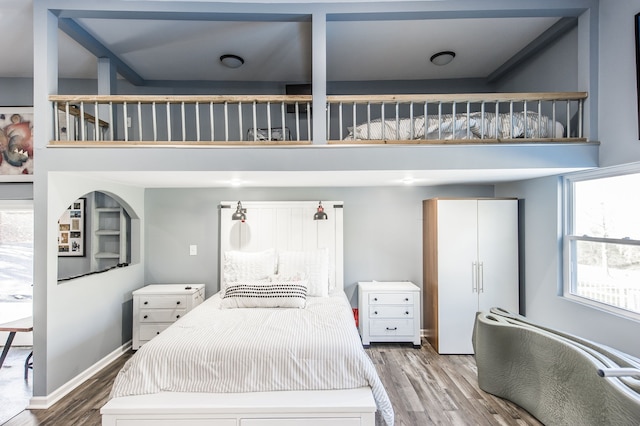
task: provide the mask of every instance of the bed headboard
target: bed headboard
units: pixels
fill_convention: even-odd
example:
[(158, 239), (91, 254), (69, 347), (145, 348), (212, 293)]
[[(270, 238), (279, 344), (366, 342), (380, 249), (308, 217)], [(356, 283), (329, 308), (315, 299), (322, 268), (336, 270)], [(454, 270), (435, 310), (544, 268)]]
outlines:
[(219, 257), (220, 285), (223, 280), (222, 266), (224, 262), (224, 253), (231, 250), (248, 251), (258, 251), (274, 248), (277, 253), (283, 251), (301, 251), (327, 247), (329, 255), (329, 275), (330, 287), (344, 288), (343, 257), (343, 201), (322, 201), (322, 205), (327, 215), (327, 220), (314, 220), (313, 217), (317, 210), (318, 201), (242, 201), (242, 207), (247, 210), (245, 222), (230, 219), (236, 209), (238, 201), (225, 201), (220, 204), (220, 238)]

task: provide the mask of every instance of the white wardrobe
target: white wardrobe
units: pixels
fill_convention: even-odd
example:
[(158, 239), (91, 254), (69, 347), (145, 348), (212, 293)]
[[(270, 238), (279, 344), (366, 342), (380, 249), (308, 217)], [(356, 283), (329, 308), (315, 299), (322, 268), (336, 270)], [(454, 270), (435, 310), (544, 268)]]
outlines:
[(518, 314), (519, 302), (518, 242), (518, 199), (430, 199), (423, 201), (423, 268), (424, 283), (423, 300), (424, 324), (427, 339), (439, 354), (473, 354), (472, 335), (476, 313), (496, 306)]

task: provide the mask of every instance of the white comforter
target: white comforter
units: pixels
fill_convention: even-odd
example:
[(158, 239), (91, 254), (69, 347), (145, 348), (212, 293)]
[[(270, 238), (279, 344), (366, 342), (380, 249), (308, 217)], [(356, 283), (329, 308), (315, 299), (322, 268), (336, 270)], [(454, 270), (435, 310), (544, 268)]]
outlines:
[(352, 388), (370, 386), (379, 409), (388, 425), (394, 425), (394, 414), (388, 396), (370, 359), (362, 347), (347, 298), (343, 292), (325, 297), (309, 297), (306, 309), (275, 309), (271, 308), (219, 309), (220, 295), (214, 295), (145, 345), (127, 362), (117, 376), (110, 397), (116, 397), (165, 391), (186, 392), (249, 392), (287, 390), (318, 390)]
[(469, 114), (463, 113), (454, 115), (450, 114), (434, 115), (429, 115), (425, 124), (425, 116), (417, 116), (412, 119), (406, 118), (399, 118), (399, 125), (395, 119), (384, 119), (384, 126), (379, 118), (370, 122), (357, 125), (355, 129), (350, 128), (345, 140), (413, 140), (417, 139), (438, 140), (454, 140), (492, 138), (496, 139), (535, 138), (563, 138), (564, 127), (558, 122), (554, 122), (546, 116), (528, 110), (525, 118), (524, 112), (504, 113), (499, 114), (474, 112)]

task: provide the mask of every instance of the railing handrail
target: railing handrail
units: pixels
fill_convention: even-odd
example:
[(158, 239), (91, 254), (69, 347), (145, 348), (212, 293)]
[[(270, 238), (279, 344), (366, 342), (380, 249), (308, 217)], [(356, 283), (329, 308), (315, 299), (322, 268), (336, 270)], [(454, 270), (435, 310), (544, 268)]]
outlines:
[(471, 93), (449, 94), (406, 94), (386, 95), (382, 94), (378, 95), (327, 95), (327, 102), (332, 103), (342, 102), (347, 103), (368, 103), (399, 102), (404, 103), (411, 102), (448, 103), (455, 102), (459, 103), (470, 102), (484, 102), (488, 103), (495, 102), (544, 101), (563, 100), (585, 100), (588, 96), (587, 92), (542, 92), (538, 93), (524, 92), (513, 92), (511, 93)]
[(48, 99), (52, 102), (92, 102), (105, 103), (109, 102), (122, 103), (122, 102), (147, 104), (154, 103), (198, 103), (224, 103), (253, 102), (264, 103), (268, 102), (279, 103), (312, 102), (312, 95), (50, 95)]

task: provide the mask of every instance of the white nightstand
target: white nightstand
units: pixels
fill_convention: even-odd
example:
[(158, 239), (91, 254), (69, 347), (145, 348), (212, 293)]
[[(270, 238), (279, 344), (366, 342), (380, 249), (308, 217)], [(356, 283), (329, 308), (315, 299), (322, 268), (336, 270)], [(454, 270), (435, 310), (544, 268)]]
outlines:
[(133, 292), (133, 336), (132, 349), (137, 350), (145, 343), (150, 340), (198, 305), (204, 300), (204, 284), (151, 284)]
[(364, 346), (368, 346), (371, 342), (412, 342), (416, 348), (421, 346), (420, 334), (420, 288), (411, 282), (362, 282), (358, 282), (359, 329), (362, 340)]

